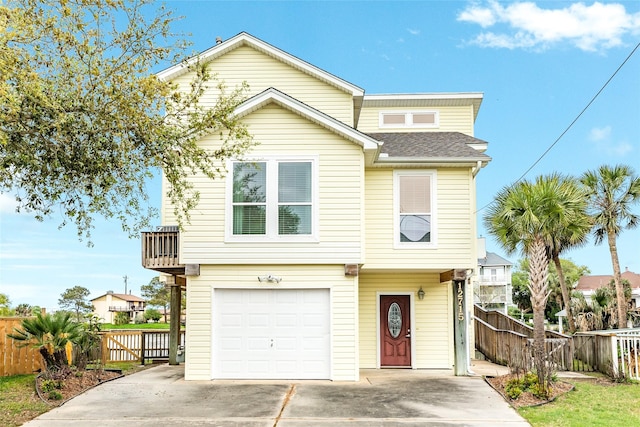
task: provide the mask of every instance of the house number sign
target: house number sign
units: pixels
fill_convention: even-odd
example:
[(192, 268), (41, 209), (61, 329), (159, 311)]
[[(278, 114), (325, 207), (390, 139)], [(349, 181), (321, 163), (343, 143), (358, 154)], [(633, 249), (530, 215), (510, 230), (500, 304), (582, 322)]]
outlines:
[(463, 302), (464, 294), (462, 284), (464, 282), (457, 282), (457, 301), (458, 315), (457, 317), (459, 321), (463, 321), (465, 318), (465, 316), (463, 308)]

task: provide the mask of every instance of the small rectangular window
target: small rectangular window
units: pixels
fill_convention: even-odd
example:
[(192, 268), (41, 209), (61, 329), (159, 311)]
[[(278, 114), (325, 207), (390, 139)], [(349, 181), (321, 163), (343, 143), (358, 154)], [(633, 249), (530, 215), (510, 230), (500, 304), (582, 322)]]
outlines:
[(383, 114), (383, 118), (382, 120), (384, 125), (399, 125), (404, 126), (405, 124), (406, 119), (405, 114)]
[(435, 113), (416, 113), (412, 115), (413, 120), (412, 121), (413, 125), (431, 125), (435, 124)]
[(379, 127), (384, 128), (436, 128), (440, 125), (438, 123), (439, 117), (437, 111), (419, 111), (409, 112), (380, 112)]
[(435, 171), (395, 171), (395, 185), (394, 183), (396, 221), (395, 232), (395, 242), (403, 247), (411, 247), (422, 244), (433, 244), (435, 235), (434, 208), (434, 189)]

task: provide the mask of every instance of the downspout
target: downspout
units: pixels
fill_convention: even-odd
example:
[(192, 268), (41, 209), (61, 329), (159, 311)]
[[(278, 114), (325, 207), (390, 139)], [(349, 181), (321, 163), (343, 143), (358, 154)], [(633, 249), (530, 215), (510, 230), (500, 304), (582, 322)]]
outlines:
[(477, 161), (477, 163), (476, 167), (472, 169), (472, 175), (474, 179), (476, 176), (479, 172), (482, 167), (482, 161)]

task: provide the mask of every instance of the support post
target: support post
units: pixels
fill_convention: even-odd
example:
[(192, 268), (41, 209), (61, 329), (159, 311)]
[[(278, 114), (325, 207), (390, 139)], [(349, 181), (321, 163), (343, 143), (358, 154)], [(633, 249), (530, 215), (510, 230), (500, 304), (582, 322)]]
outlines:
[(468, 337), (466, 293), (466, 271), (456, 270), (455, 269), (452, 282), (453, 290), (454, 336), (454, 351), (455, 357), (454, 362), (454, 375), (459, 376), (463, 376), (468, 375), (468, 362), (469, 358), (468, 351)]
[(180, 340), (181, 314), (181, 287), (177, 284), (171, 284), (170, 303), (170, 323), (169, 346), (169, 365), (178, 365), (177, 358), (177, 353)]

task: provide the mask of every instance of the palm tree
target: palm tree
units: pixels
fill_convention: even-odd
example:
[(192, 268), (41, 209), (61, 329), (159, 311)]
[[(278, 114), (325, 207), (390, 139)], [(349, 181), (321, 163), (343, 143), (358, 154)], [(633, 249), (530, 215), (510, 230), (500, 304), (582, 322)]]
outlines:
[(609, 166), (604, 165), (597, 169), (585, 172), (581, 178), (581, 182), (587, 190), (590, 202), (590, 211), (593, 221), (593, 232), (596, 244), (600, 244), (606, 237), (608, 243), (612, 261), (616, 293), (617, 315), (617, 325), (621, 328), (626, 327), (627, 311), (627, 303), (624, 294), (616, 242), (619, 234), (625, 229), (635, 228), (640, 222), (640, 217), (631, 212), (632, 207), (640, 201), (640, 178), (636, 175), (631, 167), (624, 165)]
[(27, 318), (22, 320), (21, 328), (14, 328), (14, 332), (8, 336), (17, 341), (21, 341), (23, 346), (31, 345), (38, 349), (44, 360), (47, 370), (59, 370), (63, 369), (68, 365), (66, 351), (67, 343), (73, 342), (78, 339), (82, 331), (81, 325), (71, 320), (71, 313), (67, 312), (56, 312), (54, 315), (37, 313), (35, 318)]
[(555, 265), (565, 310), (566, 310), (569, 329), (572, 333), (576, 331), (576, 325), (571, 306), (571, 295), (567, 287), (564, 273), (560, 259), (560, 254), (565, 250), (578, 247), (585, 244), (592, 226), (590, 217), (587, 213), (587, 204), (588, 200), (586, 192), (575, 179), (557, 175), (553, 178), (558, 180), (557, 185), (563, 197), (565, 209), (571, 209), (571, 212), (564, 211), (566, 219), (556, 224), (556, 229), (549, 232), (548, 237), (549, 254)]
[(496, 237), (500, 245), (510, 254), (520, 250), (529, 262), (529, 286), (534, 317), (534, 338), (533, 347), (534, 363), (539, 382), (544, 391), (548, 391), (548, 383), (545, 348), (544, 311), (549, 294), (547, 281), (549, 261), (554, 244), (552, 236), (563, 228), (573, 228), (577, 213), (584, 202), (564, 183), (567, 179), (557, 173), (552, 175), (538, 177), (534, 183), (524, 181), (503, 189), (497, 195), (495, 201), (484, 218), (485, 225), (490, 233)]

